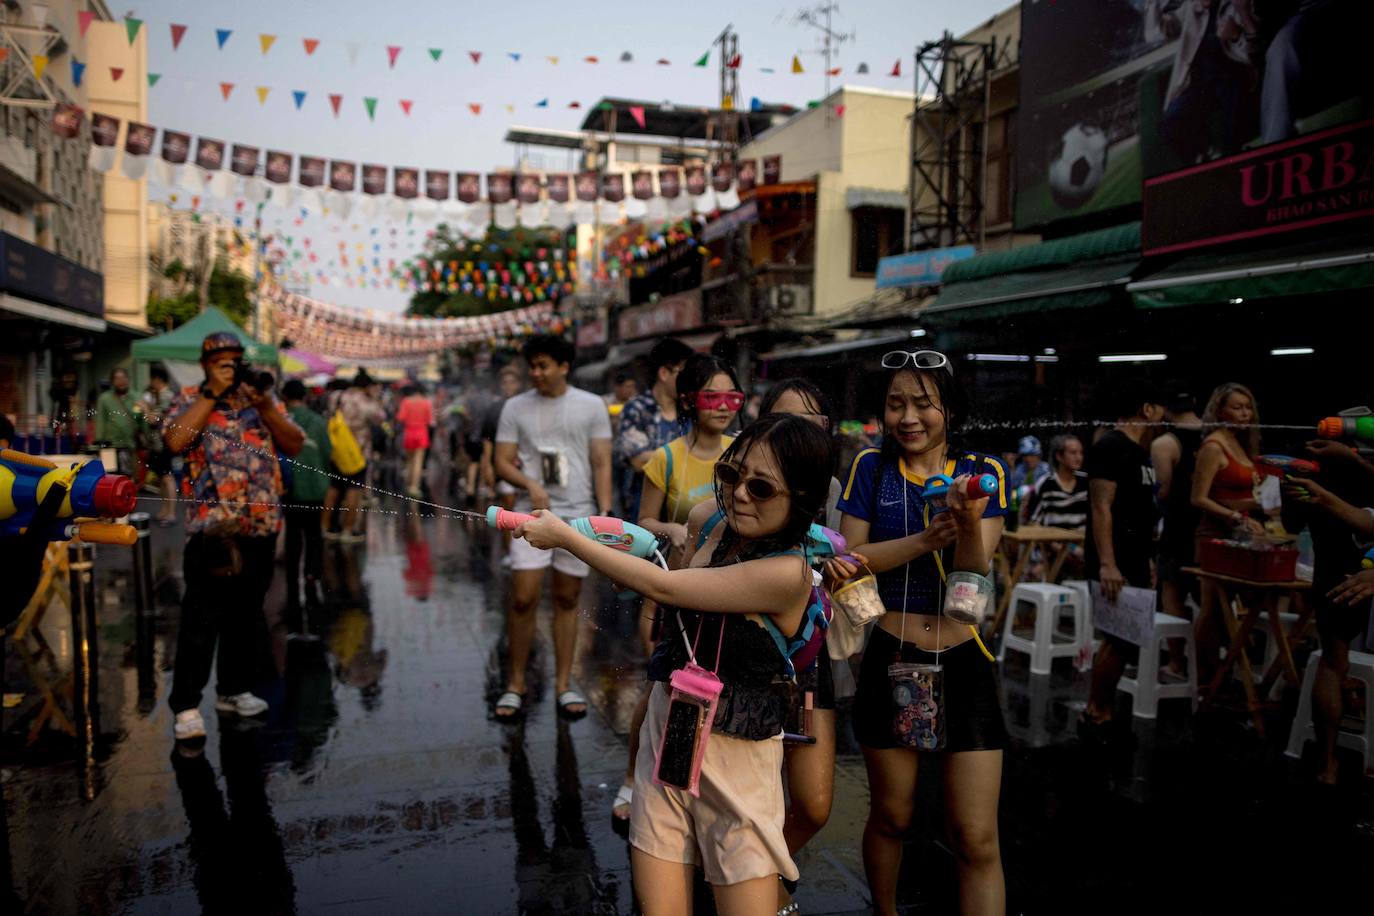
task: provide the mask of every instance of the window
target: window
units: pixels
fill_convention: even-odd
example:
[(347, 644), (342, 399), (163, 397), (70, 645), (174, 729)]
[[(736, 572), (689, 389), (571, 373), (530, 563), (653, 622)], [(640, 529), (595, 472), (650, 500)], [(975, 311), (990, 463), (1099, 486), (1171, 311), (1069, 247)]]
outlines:
[(872, 207), (857, 207), (851, 211), (852, 225), (852, 242), (851, 277), (875, 277), (879, 259), (886, 256), (903, 253), (904, 249), (905, 212), (899, 209)]

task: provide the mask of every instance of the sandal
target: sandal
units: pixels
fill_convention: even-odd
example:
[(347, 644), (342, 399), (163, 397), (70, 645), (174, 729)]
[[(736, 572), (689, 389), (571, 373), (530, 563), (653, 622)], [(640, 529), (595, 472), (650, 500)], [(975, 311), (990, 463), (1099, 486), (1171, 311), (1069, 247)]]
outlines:
[[(523, 711), (524, 695), (513, 691), (506, 691), (500, 696), (494, 707), (495, 716), (498, 720), (507, 721), (513, 721), (519, 718)], [(500, 710), (510, 710), (510, 712), (503, 715)]]
[[(560, 714), (566, 717), (576, 719), (585, 716), (588, 710), (588, 704), (586, 699), (578, 690), (569, 688), (558, 695), (557, 702)], [(581, 705), (582, 710), (572, 710), (568, 707)]]
[[(623, 821), (628, 821), (631, 815), (630, 812), (633, 800), (633, 786), (621, 784), (613, 802), (612, 812), (614, 820)], [(626, 812), (623, 816), (617, 812), (622, 807), (627, 808)]]

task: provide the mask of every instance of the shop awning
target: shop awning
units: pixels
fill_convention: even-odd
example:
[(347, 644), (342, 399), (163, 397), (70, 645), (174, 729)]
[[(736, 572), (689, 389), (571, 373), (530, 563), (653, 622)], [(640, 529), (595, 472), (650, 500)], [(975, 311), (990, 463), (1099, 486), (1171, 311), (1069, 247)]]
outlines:
[(865, 187), (849, 187), (845, 193), (846, 209), (851, 210), (862, 207), (869, 207), (895, 209), (906, 209), (908, 205), (908, 200), (905, 192)]
[(1315, 240), (1295, 246), (1268, 250), (1260, 255), (1252, 251), (1187, 257), (1158, 272), (1131, 283), (1126, 287), (1137, 307), (1147, 309), (1203, 304), (1236, 303), (1242, 300), (1309, 296), (1324, 293), (1374, 287), (1374, 235), (1333, 245), (1330, 240)]
[(83, 314), (67, 309), (38, 302), (10, 293), (0, 292), (0, 311), (24, 317), (37, 319), (90, 331), (105, 331), (108, 325), (104, 319)]

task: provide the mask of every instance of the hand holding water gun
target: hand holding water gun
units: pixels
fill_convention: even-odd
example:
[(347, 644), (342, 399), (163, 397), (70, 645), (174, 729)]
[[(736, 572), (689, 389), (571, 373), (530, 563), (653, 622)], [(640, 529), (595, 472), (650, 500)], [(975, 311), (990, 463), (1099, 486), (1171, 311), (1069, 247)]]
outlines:
[(533, 515), (514, 512), (493, 505), (487, 512), (487, 522), (493, 529), (514, 531), (538, 549), (553, 549), (565, 543), (568, 532), (575, 532), (596, 542), (651, 561), (657, 552), (657, 537), (643, 528), (617, 518), (601, 516), (579, 518), (566, 522), (546, 510)]
[(1259, 456), (1257, 460), (1257, 468), (1261, 473), (1282, 478), (1284, 480), (1290, 480), (1298, 476), (1309, 478), (1313, 477), (1320, 473), (1320, 468), (1317, 462), (1310, 460), (1284, 455), (1269, 454)]

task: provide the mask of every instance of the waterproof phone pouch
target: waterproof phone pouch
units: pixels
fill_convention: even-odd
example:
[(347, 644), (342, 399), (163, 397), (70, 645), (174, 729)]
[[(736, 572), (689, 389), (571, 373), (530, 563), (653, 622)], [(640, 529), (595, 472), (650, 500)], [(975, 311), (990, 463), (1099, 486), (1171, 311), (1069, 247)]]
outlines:
[(668, 711), (655, 762), (654, 783), (688, 791), (694, 796), (699, 796), (700, 771), (713, 724), (717, 702), (723, 686), (717, 675), (690, 661), (686, 666), (671, 675)]
[(943, 612), (948, 617), (958, 623), (975, 626), (980, 625), (984, 619), (994, 591), (993, 582), (987, 577), (970, 571), (954, 571), (948, 577)]
[(568, 482), (568, 463), (566, 454), (561, 450), (554, 448), (540, 448), (539, 452), (541, 467), (541, 475), (542, 483), (546, 486), (566, 486)]
[(838, 606), (852, 626), (857, 629), (861, 628), (871, 621), (882, 617), (886, 611), (881, 598), (875, 577), (871, 572), (850, 580), (831, 592), (832, 605)]
[(923, 751), (937, 751), (945, 749), (946, 727), (943, 703), (943, 666), (898, 662), (889, 666), (888, 671), (893, 701), (893, 736), (900, 745)]

